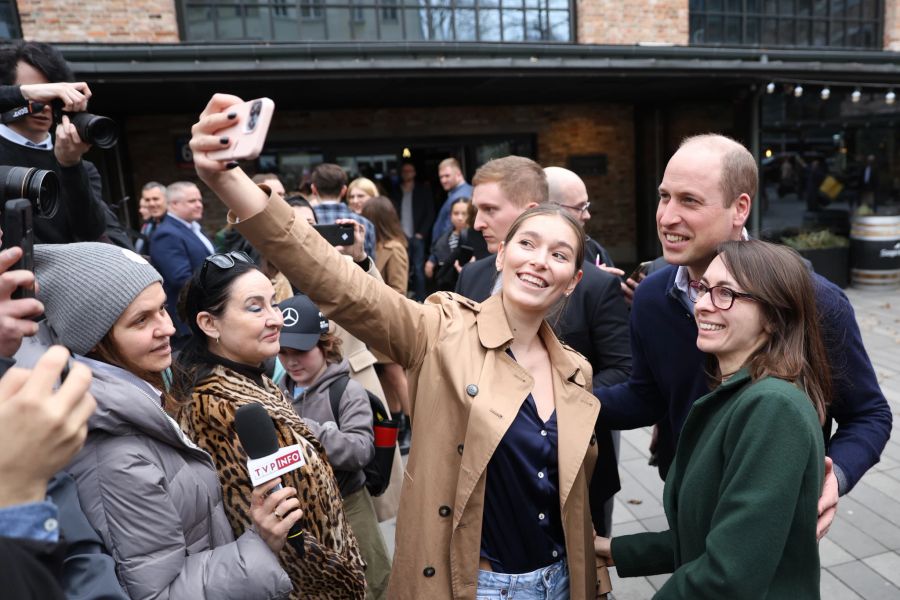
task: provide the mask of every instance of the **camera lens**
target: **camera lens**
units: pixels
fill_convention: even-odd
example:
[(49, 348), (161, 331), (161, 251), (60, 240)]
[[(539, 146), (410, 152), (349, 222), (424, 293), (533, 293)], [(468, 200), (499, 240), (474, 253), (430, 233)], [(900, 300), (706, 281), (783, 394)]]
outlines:
[(262, 102), (258, 100), (253, 103), (250, 110), (248, 123), (247, 127), (249, 132), (255, 130), (260, 112), (261, 114)]
[(82, 141), (95, 145), (101, 148), (106, 149), (113, 147), (117, 143), (118, 137), (118, 125), (110, 118), (85, 112), (80, 112), (69, 115), (71, 121), (74, 125)]
[(4, 201), (19, 198), (29, 199), (32, 203), (34, 215), (39, 217), (50, 218), (57, 212), (59, 187), (57, 175), (52, 171), (33, 168), (12, 166), (0, 166), (0, 200)]

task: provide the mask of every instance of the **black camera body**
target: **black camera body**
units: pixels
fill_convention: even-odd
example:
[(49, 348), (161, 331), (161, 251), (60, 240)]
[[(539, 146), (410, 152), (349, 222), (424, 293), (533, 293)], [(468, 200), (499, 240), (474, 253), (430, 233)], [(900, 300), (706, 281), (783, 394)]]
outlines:
[[(3, 210), (3, 232), (2, 245), (4, 249), (19, 246), (23, 252), (22, 258), (11, 268), (34, 271), (34, 233), (33, 220), (34, 216), (49, 218), (54, 216), (58, 207), (59, 184), (56, 172), (34, 168), (2, 165), (0, 169), (0, 204)], [(34, 288), (19, 288), (12, 294), (12, 298), (34, 297)]]
[(86, 112), (67, 113), (62, 110), (62, 103), (59, 99), (52, 101), (52, 110), (54, 117), (54, 121), (58, 123), (62, 121), (62, 116), (66, 114), (75, 127), (82, 141), (103, 149), (113, 148), (118, 140), (119, 130), (117, 124), (110, 118)]

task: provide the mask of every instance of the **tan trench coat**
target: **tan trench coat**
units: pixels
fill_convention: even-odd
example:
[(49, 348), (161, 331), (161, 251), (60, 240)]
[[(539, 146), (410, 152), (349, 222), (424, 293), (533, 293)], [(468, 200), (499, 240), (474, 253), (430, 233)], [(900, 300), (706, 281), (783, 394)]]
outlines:
[[(266, 211), (238, 224), (239, 231), (327, 314), (356, 336), (408, 369), (414, 409), (413, 436), (397, 522), (396, 547), (388, 597), (403, 599), (475, 599), (480, 549), (486, 466), (534, 383), (529, 373), (504, 352), (513, 338), (499, 295), (481, 305), (450, 293), (433, 294), (424, 305), (406, 299), (346, 261), (305, 223), (293, 218), (293, 211), (283, 201), (271, 197)], [(589, 390), (591, 375), (590, 365), (577, 353), (561, 345), (546, 322), (539, 332), (550, 356), (559, 432), (558, 456), (560, 500), (572, 599), (594, 599), (599, 571), (595, 561), (587, 494), (589, 477), (596, 459), (596, 441), (593, 430), (601, 405)]]
[[(380, 399), (384, 410), (390, 413), (380, 381), (375, 370), (376, 358), (369, 350), (365, 343), (353, 336), (339, 325), (333, 322), (334, 333), (342, 342), (342, 351), (350, 366), (351, 378), (358, 382)], [(377, 518), (381, 522), (391, 519), (397, 515), (403, 479), (403, 462), (398, 448), (394, 456), (388, 488), (380, 496), (372, 498)], [(373, 261), (369, 261), (368, 275), (379, 281), (383, 280)]]

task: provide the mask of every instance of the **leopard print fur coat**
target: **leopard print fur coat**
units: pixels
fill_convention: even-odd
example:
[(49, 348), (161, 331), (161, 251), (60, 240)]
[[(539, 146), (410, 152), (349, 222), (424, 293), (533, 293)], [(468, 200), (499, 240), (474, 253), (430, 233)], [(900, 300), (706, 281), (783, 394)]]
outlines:
[(281, 563), (293, 582), (292, 599), (337, 600), (354, 600), (365, 598), (364, 563), (342, 507), (341, 495), (323, 447), (302, 421), (274, 382), (263, 376), (264, 389), (252, 380), (218, 364), (193, 390), (192, 401), (180, 411), (179, 420), (182, 427), (195, 443), (210, 454), (217, 469), (222, 487), (226, 514), (237, 537), (251, 525), (250, 515), (251, 485), (246, 466), (247, 457), (234, 430), (234, 416), (238, 407), (253, 402), (261, 404), (273, 418), (280, 446), (299, 444), (307, 463), (305, 467), (282, 476), (283, 485), (295, 488), (304, 513), (299, 522), (305, 533), (305, 556), (301, 558), (294, 547), (287, 543), (280, 555)]

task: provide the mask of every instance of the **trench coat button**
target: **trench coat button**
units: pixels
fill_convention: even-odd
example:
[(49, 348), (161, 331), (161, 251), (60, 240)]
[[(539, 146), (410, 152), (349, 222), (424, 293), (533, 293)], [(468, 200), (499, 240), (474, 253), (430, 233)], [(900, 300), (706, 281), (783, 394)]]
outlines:
[(473, 384), (469, 384), (466, 388), (466, 393), (471, 397), (475, 397), (478, 393), (479, 389), (477, 385)]
[(451, 510), (449, 506), (444, 505), (439, 508), (439, 515), (442, 517), (446, 517), (450, 516), (451, 512)]
[(429, 566), (430, 567), (426, 567), (423, 571), (423, 575), (426, 577), (433, 577), (435, 574), (435, 570), (433, 567)]
[(464, 448), (464, 444), (460, 444), (457, 446), (457, 450), (458, 454), (462, 455), (463, 453)]

